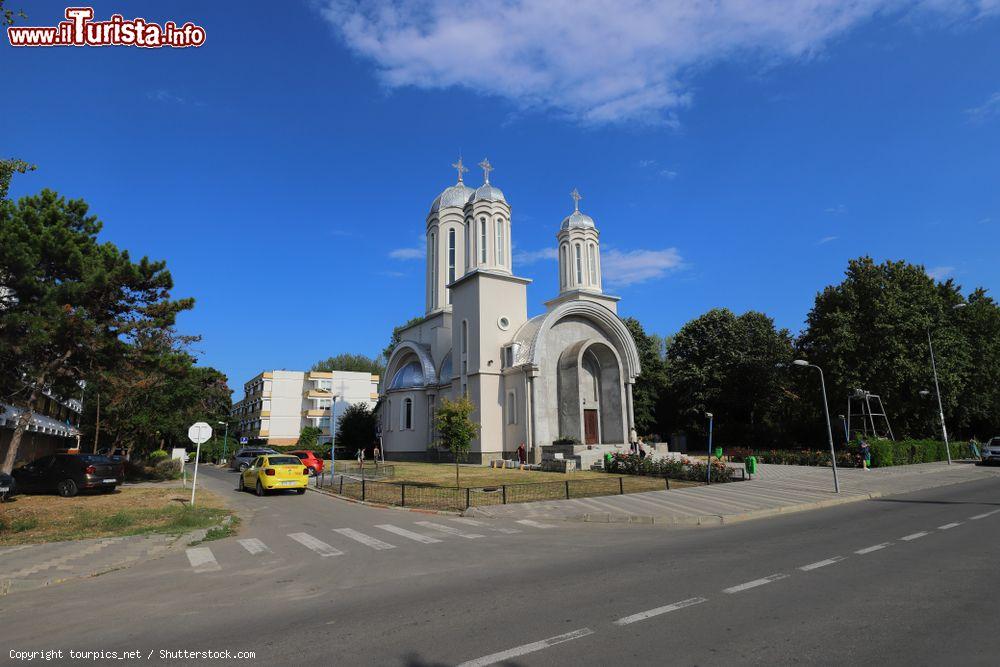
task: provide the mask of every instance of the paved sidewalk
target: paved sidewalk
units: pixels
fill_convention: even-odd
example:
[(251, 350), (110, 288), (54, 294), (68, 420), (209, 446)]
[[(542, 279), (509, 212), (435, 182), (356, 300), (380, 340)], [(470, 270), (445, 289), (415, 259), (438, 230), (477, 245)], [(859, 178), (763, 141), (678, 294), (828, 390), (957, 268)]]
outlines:
[(580, 499), (536, 502), (473, 508), (464, 512), (466, 516), (497, 518), (539, 518), (554, 520), (681, 525), (716, 525), (818, 508), (970, 481), (1000, 477), (1000, 469), (961, 463), (930, 463), (869, 470), (838, 468), (841, 494), (834, 493), (831, 468), (782, 465), (758, 465), (758, 472), (750, 481), (680, 489)]

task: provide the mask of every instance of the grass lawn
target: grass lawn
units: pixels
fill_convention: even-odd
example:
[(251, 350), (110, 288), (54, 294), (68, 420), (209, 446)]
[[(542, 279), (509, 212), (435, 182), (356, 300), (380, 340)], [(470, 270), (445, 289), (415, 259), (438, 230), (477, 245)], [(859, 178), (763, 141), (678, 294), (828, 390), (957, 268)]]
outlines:
[(231, 513), (222, 498), (206, 490), (199, 490), (196, 508), (189, 508), (190, 491), (177, 487), (126, 487), (112, 494), (82, 494), (72, 498), (62, 498), (56, 495), (17, 495), (12, 502), (0, 504), (0, 546), (150, 533), (179, 534), (214, 525)]
[[(487, 466), (459, 465), (459, 478), (461, 487), (475, 487), (525, 483), (550, 482), (563, 482), (567, 480), (574, 480), (607, 478), (613, 476), (603, 472), (578, 470), (569, 473), (534, 471), (525, 471), (514, 469), (491, 468)], [(396, 462), (386, 461), (394, 467), (395, 475), (382, 481), (393, 483), (450, 487), (455, 487), (455, 465), (446, 463)]]

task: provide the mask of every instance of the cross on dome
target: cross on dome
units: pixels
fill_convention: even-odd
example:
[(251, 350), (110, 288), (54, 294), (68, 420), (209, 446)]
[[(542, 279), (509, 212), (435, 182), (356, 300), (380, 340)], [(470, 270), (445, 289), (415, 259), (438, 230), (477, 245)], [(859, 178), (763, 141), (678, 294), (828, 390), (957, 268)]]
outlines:
[(575, 211), (579, 212), (579, 200), (583, 198), (575, 187), (570, 195), (574, 201)]
[(461, 156), (460, 156), (457, 162), (450, 165), (457, 170), (458, 174), (458, 183), (463, 183), (463, 172), (468, 172), (469, 170), (464, 165)]
[(490, 163), (485, 157), (484, 160), (477, 165), (484, 170), (484, 183), (489, 185), (489, 173), (494, 169)]

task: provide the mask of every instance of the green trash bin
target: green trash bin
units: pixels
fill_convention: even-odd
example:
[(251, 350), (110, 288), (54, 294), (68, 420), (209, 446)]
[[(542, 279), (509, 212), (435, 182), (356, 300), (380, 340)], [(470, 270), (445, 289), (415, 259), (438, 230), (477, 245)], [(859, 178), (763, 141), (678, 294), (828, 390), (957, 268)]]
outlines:
[(745, 464), (746, 472), (751, 475), (756, 473), (757, 461), (755, 456), (748, 456), (745, 460)]

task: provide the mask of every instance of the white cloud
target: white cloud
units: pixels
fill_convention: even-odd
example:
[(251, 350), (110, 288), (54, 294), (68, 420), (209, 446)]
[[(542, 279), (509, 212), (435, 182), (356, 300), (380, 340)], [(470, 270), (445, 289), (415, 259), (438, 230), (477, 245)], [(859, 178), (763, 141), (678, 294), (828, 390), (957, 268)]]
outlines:
[(651, 167), (657, 165), (657, 160), (653, 159), (643, 159), (638, 162), (638, 166), (643, 169)]
[(677, 171), (667, 169), (663, 169), (658, 172), (660, 176), (665, 178), (669, 180), (673, 180), (677, 175)]
[(425, 252), (423, 248), (418, 248), (414, 247), (412, 248), (397, 248), (389, 252), (389, 257), (395, 259), (408, 260), (424, 258)]
[(525, 251), (519, 250), (514, 253), (513, 259), (516, 264), (530, 264), (535, 263), (541, 260), (557, 260), (557, 252), (556, 248), (544, 248), (533, 251)]
[(622, 287), (661, 278), (670, 272), (683, 267), (683, 260), (676, 247), (659, 250), (650, 250), (642, 249), (623, 252), (616, 249), (602, 249), (601, 260), (604, 282), (609, 285)]
[(818, 245), (820, 245), (828, 243), (836, 240), (840, 237), (836, 236), (825, 236), (818, 241)]
[(184, 104), (186, 100), (183, 98), (174, 94), (167, 90), (163, 89), (147, 92), (147, 99), (159, 102), (168, 103)]
[(981, 105), (964, 110), (969, 118), (970, 122), (977, 123), (982, 123), (993, 117), (1000, 117), (1000, 91), (994, 93)]
[(980, 219), (977, 224), (989, 224), (991, 221), (991, 217), (987, 217)]
[(950, 276), (956, 268), (952, 266), (936, 266), (927, 270), (927, 275), (933, 279), (938, 281), (943, 280)]
[(949, 22), (977, 19), (1000, 10), (997, 0), (734, 0), (657, 2), (653, 0), (522, 0), (516, 3), (493, 0), (422, 0), (388, 3), (377, 0), (319, 0), (322, 14), (349, 49), (374, 63), (385, 86), (442, 89), (457, 86), (511, 100), (518, 109), (552, 109), (586, 125), (638, 120), (676, 126), (676, 113), (691, 103), (693, 78), (715, 62), (736, 61), (751, 67), (813, 57), (833, 39), (879, 15), (905, 16), (914, 19), (929, 15), (946, 16)]
[(847, 213), (847, 207), (843, 204), (837, 204), (839, 205), (829, 207), (824, 209), (824, 213), (838, 215), (842, 215)]

